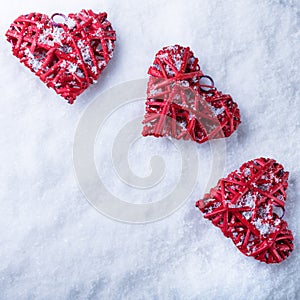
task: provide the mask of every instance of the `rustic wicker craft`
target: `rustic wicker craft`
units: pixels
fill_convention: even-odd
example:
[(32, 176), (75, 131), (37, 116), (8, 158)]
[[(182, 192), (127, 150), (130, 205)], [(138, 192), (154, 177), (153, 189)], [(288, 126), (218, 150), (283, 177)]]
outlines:
[(287, 182), (289, 173), (284, 171), (283, 166), (279, 164), (273, 159), (260, 158), (244, 163), (239, 169), (231, 173), (225, 178), (221, 179), (216, 187), (211, 189), (210, 193), (205, 195), (203, 199), (198, 201), (195, 205), (204, 213), (204, 217), (208, 219), (216, 226), (220, 228), (225, 236), (232, 239), (237, 248), (245, 255), (251, 256), (260, 261), (268, 263), (279, 263), (288, 257), (293, 249), (293, 237), (292, 232), (288, 229), (287, 222), (283, 220), (286, 197)]
[[(214, 138), (228, 137), (235, 131), (240, 123), (240, 114), (237, 105), (232, 99), (230, 95), (224, 95), (215, 88), (213, 80), (210, 77), (203, 74), (198, 63), (198, 59), (194, 55), (190, 48), (177, 45), (164, 48), (157, 53), (153, 64), (148, 71), (150, 78), (148, 83), (146, 107), (146, 114), (143, 122), (144, 126), (143, 133), (144, 136), (152, 135), (156, 137), (166, 136), (170, 136), (177, 139), (189, 139), (201, 143)], [(207, 79), (211, 83), (205, 84), (202, 80)]]
[(50, 19), (47, 15), (39, 13), (32, 13), (18, 17), (11, 25), (6, 34), (7, 39), (12, 45), (12, 53), (26, 66), (40, 78), (49, 87), (54, 89), (56, 93), (60, 95), (72, 104), (78, 95), (88, 88), (90, 84), (95, 83), (98, 78), (112, 57), (116, 37), (115, 32), (107, 18), (107, 13), (101, 13), (97, 14), (90, 10), (82, 10), (81, 12), (64, 16), (64, 23), (58, 23), (54, 21), (54, 17), (61, 14), (55, 14)]

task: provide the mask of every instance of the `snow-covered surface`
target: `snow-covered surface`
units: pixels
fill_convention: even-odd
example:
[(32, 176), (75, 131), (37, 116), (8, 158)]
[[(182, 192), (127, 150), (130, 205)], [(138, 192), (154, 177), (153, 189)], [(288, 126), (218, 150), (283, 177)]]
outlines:
[[(1, 3), (0, 74), (1, 85), (0, 144), (1, 171), (0, 176), (1, 205), (0, 210), (0, 299), (222, 299), (300, 299), (299, 219), (300, 215), (300, 157), (299, 66), (300, 62), (299, 29), (300, 4), (297, 0), (233, 1), (209, 0), (196, 1), (164, 0), (140, 1), (136, 0), (118, 1), (62, 1), (13, 0)], [(112, 86), (125, 81), (144, 77), (155, 53), (164, 46), (177, 43), (190, 47), (199, 59), (203, 71), (213, 77), (218, 88), (232, 95), (239, 104), (243, 122), (236, 133), (227, 140), (226, 168), (223, 175), (238, 167), (245, 161), (259, 156), (274, 157), (290, 172), (286, 219), (295, 236), (295, 249), (288, 260), (279, 265), (267, 265), (245, 257), (237, 251), (230, 240), (225, 239), (219, 231), (201, 217), (201, 213), (195, 209), (194, 202), (203, 195), (203, 188), (209, 165), (209, 145), (197, 145), (202, 162), (198, 187), (180, 209), (171, 216), (155, 223), (140, 225), (125, 224), (106, 218), (89, 205), (78, 187), (73, 168), (72, 151), (75, 129), (82, 113), (96, 95)], [(5, 41), (4, 34), (11, 21), (21, 14), (36, 11), (49, 14), (75, 12), (83, 8), (91, 8), (96, 11), (107, 11), (118, 37), (114, 56), (98, 83), (85, 92), (72, 107), (47, 88), (10, 54), (10, 45)], [(166, 156), (168, 140), (148, 138), (139, 140), (130, 158), (130, 166), (138, 175), (148, 175), (150, 150)], [(176, 166), (170, 158), (174, 153), (170, 150), (170, 156), (166, 158), (166, 166), (175, 172), (167, 172), (171, 184), (176, 179)], [(166, 181), (162, 189), (157, 189), (152, 200), (160, 199), (171, 186)], [(108, 151), (105, 143), (96, 147), (97, 151)], [(136, 111), (144, 112), (142, 104)]]

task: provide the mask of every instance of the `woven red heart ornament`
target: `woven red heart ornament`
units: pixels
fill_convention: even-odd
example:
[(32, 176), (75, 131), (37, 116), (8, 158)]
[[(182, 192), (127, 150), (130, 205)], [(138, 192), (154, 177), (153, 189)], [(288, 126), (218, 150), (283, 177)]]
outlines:
[(69, 14), (64, 23), (56, 23), (45, 14), (35, 13), (20, 16), (11, 24), (10, 28), (6, 33), (7, 40), (12, 44), (12, 52), (19, 60), (42, 80), (49, 87), (54, 89), (56, 93), (60, 95), (72, 104), (78, 95), (79, 95), (88, 88), (90, 84), (95, 83), (98, 78), (112, 57), (116, 38), (115, 32), (107, 18), (107, 13), (102, 13), (96, 14), (90, 10), (84, 10), (75, 14)]
[[(193, 140), (199, 143), (212, 139), (230, 136), (237, 128), (240, 123), (240, 114), (237, 105), (232, 99), (230, 95), (224, 95), (213, 86), (213, 81), (210, 77), (203, 74), (198, 63), (198, 59), (194, 55), (190, 48), (176, 45), (174, 46), (165, 47), (156, 54), (153, 65), (149, 68), (148, 73), (150, 77), (147, 91), (146, 112), (143, 122), (144, 126), (142, 134), (145, 136), (152, 135), (156, 137), (166, 136), (170, 136), (177, 139)], [(209, 79), (212, 83), (208, 85), (201, 82), (204, 78)]]
[(210, 220), (216, 226), (220, 228), (225, 236), (232, 239), (237, 248), (244, 254), (266, 263), (279, 263), (288, 257), (293, 250), (293, 237), (292, 233), (288, 228), (287, 222), (282, 219), (284, 213), (284, 209), (286, 198), (287, 182), (289, 173), (284, 171), (283, 166), (279, 164), (273, 159), (259, 158), (243, 164), (240, 169), (230, 173), (227, 177), (220, 180), (217, 186), (196, 203), (196, 206), (204, 213), (204, 217)]

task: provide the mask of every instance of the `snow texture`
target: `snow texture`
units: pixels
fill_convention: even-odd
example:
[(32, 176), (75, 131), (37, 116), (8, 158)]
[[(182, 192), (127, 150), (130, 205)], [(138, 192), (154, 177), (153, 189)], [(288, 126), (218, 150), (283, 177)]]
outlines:
[[(97, 1), (63, 1), (11, 0), (8, 4), (1, 1), (0, 77), (1, 81), (0, 148), (1, 167), (0, 178), (1, 205), (0, 210), (0, 299), (300, 299), (299, 219), (300, 215), (300, 154), (299, 67), (300, 63), (299, 30), (300, 3), (296, 0), (233, 1), (207, 0)], [(279, 265), (267, 265), (243, 256), (223, 234), (204, 219), (193, 204), (203, 196), (206, 178), (210, 168), (210, 148), (208, 144), (197, 145), (201, 163), (198, 186), (179, 210), (169, 217), (155, 223), (140, 225), (124, 224), (104, 217), (88, 204), (78, 187), (73, 168), (72, 151), (75, 130), (82, 113), (96, 95), (117, 84), (133, 79), (144, 78), (156, 52), (164, 46), (177, 44), (190, 47), (199, 59), (203, 71), (214, 78), (216, 86), (225, 93), (230, 93), (241, 109), (242, 123), (235, 134), (226, 141), (227, 147), (225, 175), (250, 159), (262, 156), (276, 158), (290, 173), (289, 186), (285, 217), (295, 236), (295, 250), (287, 260)], [(20, 15), (35, 11), (49, 14), (77, 12), (83, 8), (90, 8), (96, 11), (106, 11), (118, 36), (114, 57), (103, 73), (98, 83), (91, 87), (71, 106), (44, 85), (12, 56), (10, 46), (3, 37), (11, 22)], [(169, 139), (142, 138), (136, 141), (129, 155), (130, 166), (135, 174), (145, 177), (150, 171), (150, 156), (157, 153), (164, 158), (167, 169), (161, 188), (155, 187), (155, 192), (129, 192), (121, 186), (110, 165), (102, 158), (109, 150), (109, 141), (116, 126), (109, 126), (109, 120), (103, 134), (106, 139), (99, 137), (96, 149), (97, 163), (114, 193), (144, 202), (160, 200), (178, 180), (178, 154)], [(144, 114), (144, 104), (139, 101), (136, 106), (125, 107), (121, 117), (111, 116), (117, 122), (125, 122), (128, 113)]]

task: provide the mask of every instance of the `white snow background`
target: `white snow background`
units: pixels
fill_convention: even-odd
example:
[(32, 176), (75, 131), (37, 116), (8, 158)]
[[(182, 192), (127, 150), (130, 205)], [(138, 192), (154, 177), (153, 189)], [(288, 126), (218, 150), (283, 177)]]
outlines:
[[(95, 1), (57, 1), (11, 0), (1, 2), (0, 61), (1, 108), (0, 119), (0, 194), (0, 299), (300, 299), (300, 265), (299, 246), (300, 150), (299, 74), (300, 52), (299, 41), (300, 3), (295, 0), (233, 1), (209, 0)], [(221, 232), (204, 219), (193, 203), (203, 196), (202, 184), (173, 215), (158, 222), (141, 225), (126, 224), (114, 221), (100, 214), (88, 203), (78, 187), (73, 167), (72, 150), (75, 131), (81, 115), (95, 96), (113, 86), (128, 80), (144, 78), (156, 52), (164, 46), (176, 43), (191, 47), (199, 60), (203, 71), (213, 77), (219, 90), (230, 94), (239, 105), (243, 122), (233, 136), (227, 139), (227, 155), (224, 176), (247, 160), (262, 156), (276, 158), (290, 173), (289, 186), (285, 217), (295, 237), (295, 250), (287, 260), (278, 265), (267, 265), (243, 256)], [(114, 56), (97, 84), (90, 88), (71, 106), (50, 90), (12, 56), (10, 44), (6, 42), (4, 35), (10, 24), (19, 15), (35, 11), (49, 14), (77, 12), (83, 8), (90, 8), (97, 12), (106, 11), (118, 37)], [(146, 174), (149, 167), (150, 149), (159, 153), (163, 151), (168, 140), (149, 138), (139, 140), (130, 158), (130, 163), (137, 174)], [(201, 158), (208, 158), (209, 145), (197, 145)], [(161, 190), (157, 189), (151, 199), (160, 199), (168, 192), (166, 184)], [(104, 141), (97, 151), (109, 151)], [(202, 169), (201, 178), (206, 178), (206, 168)]]

